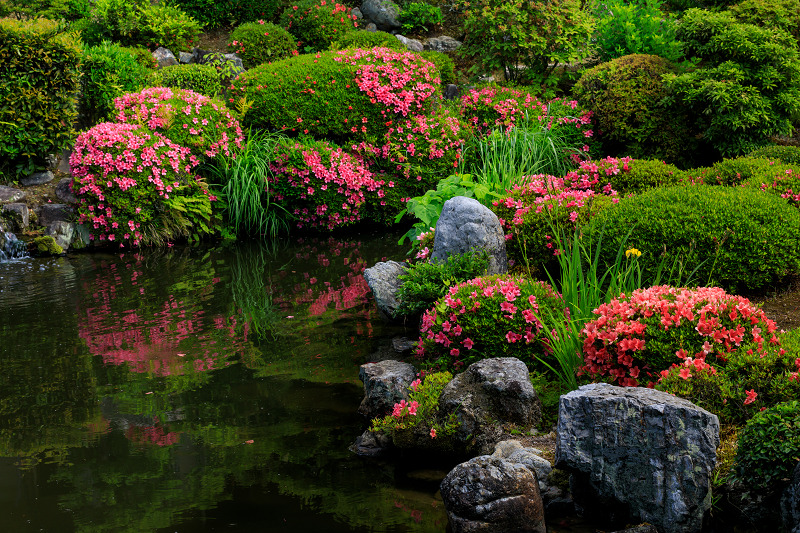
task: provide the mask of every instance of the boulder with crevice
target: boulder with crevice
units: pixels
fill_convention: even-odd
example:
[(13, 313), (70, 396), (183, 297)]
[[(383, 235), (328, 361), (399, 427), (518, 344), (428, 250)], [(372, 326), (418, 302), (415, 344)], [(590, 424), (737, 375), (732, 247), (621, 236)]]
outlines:
[(389, 32), (399, 29), (401, 26), (399, 19), (401, 11), (399, 6), (394, 2), (390, 0), (364, 0), (360, 8), (361, 13), (365, 19), (375, 24), (378, 29)]
[(402, 285), (399, 276), (405, 273), (407, 266), (405, 263), (400, 263), (393, 261), (387, 261), (385, 262), (380, 262), (369, 268), (365, 269), (363, 275), (375, 299), (379, 311), (383, 317), (391, 321), (400, 320), (397, 312), (401, 302), (397, 298), (397, 292)]
[(391, 413), (395, 404), (409, 399), (409, 387), (416, 378), (416, 371), (412, 365), (404, 362), (393, 360), (387, 360), (379, 362), (361, 365), (359, 375), (364, 387), (365, 396), (358, 408), (358, 412), (368, 418), (381, 417)]

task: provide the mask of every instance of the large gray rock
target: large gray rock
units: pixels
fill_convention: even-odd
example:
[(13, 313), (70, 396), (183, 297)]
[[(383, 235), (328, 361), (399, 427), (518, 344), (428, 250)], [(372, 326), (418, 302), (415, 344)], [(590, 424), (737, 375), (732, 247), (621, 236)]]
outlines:
[(789, 533), (800, 533), (800, 463), (798, 463), (793, 472), (790, 483), (784, 490), (781, 499), (781, 512), (784, 528)]
[(528, 370), (523, 362), (515, 358), (494, 358), (479, 361), (469, 366), (466, 371), (458, 375), (446, 385), (439, 400), (439, 407), (445, 417), (454, 412), (458, 423), (455, 438), (469, 450), (474, 450), (480, 453), (489, 453), (502, 436), (502, 424), (511, 423), (526, 428), (538, 424), (541, 418), (541, 403), (535, 390), (531, 384)]
[(38, 224), (46, 228), (57, 221), (71, 222), (74, 217), (74, 209), (68, 205), (64, 204), (51, 204), (43, 204), (35, 209), (38, 219)]
[(422, 52), (424, 49), (422, 42), (418, 40), (414, 39), (408, 38), (402, 35), (394, 35), (408, 50), (416, 52)]
[(11, 187), (0, 185), (0, 204), (15, 203), (20, 201), (26, 197), (26, 193), (21, 190)]
[(544, 511), (535, 472), (522, 464), (506, 460), (500, 457), (483, 455), (456, 466), (442, 481), (440, 489), (453, 533), (503, 532), (508, 533), (516, 532), (545, 533)]
[(28, 228), (30, 219), (28, 206), (23, 203), (10, 203), (2, 206), (3, 217), (10, 222), (9, 227), (10, 231), (21, 231)]
[(369, 418), (384, 416), (392, 412), (394, 405), (402, 400), (409, 400), (409, 387), (416, 378), (416, 372), (413, 366), (407, 363), (394, 360), (387, 360), (379, 362), (361, 365), (359, 375), (364, 387), (365, 396), (359, 407), (358, 412)]
[(462, 254), (472, 250), (485, 250), (489, 256), (488, 274), (499, 274), (508, 272), (508, 268), (504, 232), (496, 215), (476, 200), (462, 196), (458, 196), (446, 201), (436, 226), (433, 249), (430, 259), (441, 261), (454, 254)]
[(363, 434), (356, 438), (355, 442), (348, 449), (358, 455), (368, 457), (379, 457), (384, 455), (393, 448), (391, 437), (383, 433), (374, 433), (367, 429)]
[(556, 447), (556, 467), (573, 472), (573, 492), (577, 503), (587, 509), (598, 506), (592, 513), (622, 505), (633, 520), (651, 523), (664, 533), (689, 533), (701, 531), (703, 515), (711, 506), (710, 476), (716, 462), (716, 449), (719, 443), (719, 422), (717, 417), (687, 401), (663, 392), (645, 388), (625, 388), (602, 384), (591, 384), (563, 396), (560, 400)]
[(169, 66), (173, 66), (179, 64), (173, 53), (169, 50), (163, 47), (159, 47), (151, 54), (156, 61), (160, 69)]
[(71, 246), (75, 237), (75, 224), (61, 220), (58, 220), (53, 222), (46, 227), (46, 235), (53, 237), (56, 243), (65, 251)]
[(397, 320), (397, 311), (400, 305), (396, 295), (402, 284), (398, 277), (405, 272), (406, 268), (405, 264), (392, 261), (378, 263), (372, 267), (365, 269), (363, 274), (366, 281), (372, 292), (379, 310), (384, 317), (390, 320)]
[(424, 44), (424, 50), (431, 50), (441, 52), (451, 52), (456, 50), (462, 46), (461, 42), (449, 36), (442, 36), (438, 37), (433, 37), (426, 40)]
[(31, 186), (42, 185), (51, 182), (54, 178), (53, 172), (49, 171), (37, 172), (32, 174), (24, 177), (20, 178), (20, 185), (27, 187)]
[(364, 17), (375, 24), (379, 30), (388, 31), (397, 29), (401, 27), (401, 23), (399, 22), (400, 10), (399, 6), (390, 0), (364, 0), (361, 6), (361, 11)]
[(71, 188), (72, 178), (62, 178), (56, 186), (55, 191), (56, 197), (63, 202), (67, 204), (72, 204), (74, 205), (78, 204), (78, 199)]

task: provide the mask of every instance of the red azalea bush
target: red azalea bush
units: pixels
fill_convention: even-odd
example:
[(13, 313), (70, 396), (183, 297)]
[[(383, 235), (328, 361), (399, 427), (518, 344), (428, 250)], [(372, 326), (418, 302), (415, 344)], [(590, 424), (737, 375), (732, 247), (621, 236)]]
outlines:
[(560, 295), (547, 283), (514, 276), (489, 276), (474, 279), (451, 287), (448, 293), (432, 308), (425, 312), (422, 321), (421, 336), (416, 351), (416, 356), (432, 361), (437, 367), (457, 371), (481, 359), (493, 357), (517, 357), (530, 366), (537, 364), (536, 356), (545, 356), (545, 351), (543, 328), (550, 326), (541, 322), (539, 317), (564, 316), (564, 303)]
[(638, 386), (641, 380), (657, 381), (662, 372), (676, 365), (685, 365), (679, 372), (703, 371), (709, 365), (724, 365), (731, 353), (746, 345), (753, 345), (749, 349), (761, 355), (769, 344), (778, 344), (775, 323), (766, 317), (763, 311), (744, 297), (729, 295), (723, 289), (715, 287), (677, 288), (664, 285), (634, 291), (629, 295), (622, 295), (599, 307), (593, 312), (599, 316), (584, 327), (584, 365), (580, 370), (596, 379), (611, 379), (623, 386)]
[(280, 24), (298, 39), (298, 45), (319, 51), (326, 50), (344, 33), (352, 30), (357, 27), (356, 17), (351, 14), (351, 9), (346, 6), (330, 0), (302, 0), (290, 4), (283, 12), (280, 18)]
[(212, 158), (220, 154), (230, 156), (234, 154), (235, 147), (242, 148), (243, 135), (239, 122), (223, 104), (210, 98), (188, 90), (153, 87), (115, 99), (115, 106), (117, 110), (117, 121), (124, 123), (140, 124), (164, 135), (173, 142), (189, 148), (199, 158), (207, 157)]
[(176, 144), (161, 134), (135, 124), (102, 123), (82, 134), (77, 138), (70, 161), (73, 178), (72, 188), (79, 200), (78, 219), (99, 241), (116, 242), (121, 246), (157, 243), (188, 234), (210, 232), (211, 203), (214, 199), (208, 192), (205, 186), (193, 173), (198, 161), (189, 148)]
[(310, 139), (299, 141), (287, 139), (277, 146), (274, 162), (270, 165), (274, 175), (271, 191), (275, 198), (298, 219), (298, 227), (305, 227), (331, 229), (353, 223), (361, 219), (361, 210), (367, 197), (374, 197), (376, 202), (383, 203), (383, 182), (375, 179), (359, 157), (350, 155), (338, 147), (327, 142)]

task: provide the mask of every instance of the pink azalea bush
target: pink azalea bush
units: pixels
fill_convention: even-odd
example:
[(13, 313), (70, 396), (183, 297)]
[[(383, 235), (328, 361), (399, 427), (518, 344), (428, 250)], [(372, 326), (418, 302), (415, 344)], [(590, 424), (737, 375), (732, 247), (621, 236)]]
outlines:
[(479, 360), (492, 357), (516, 357), (530, 365), (536, 365), (536, 356), (545, 356), (545, 349), (543, 328), (549, 327), (540, 320), (548, 320), (550, 316), (564, 317), (564, 303), (559, 294), (547, 283), (513, 276), (489, 276), (475, 279), (453, 286), (443, 298), (432, 308), (425, 312), (422, 320), (421, 335), (416, 352), (417, 357), (427, 359), (439, 367), (458, 371)]
[(274, 174), (271, 192), (275, 199), (297, 218), (297, 226), (321, 229), (330, 229), (347, 225), (361, 220), (364, 203), (368, 198), (375, 203), (381, 203), (384, 195), (383, 182), (376, 180), (359, 157), (348, 154), (338, 147), (327, 142), (308, 139), (297, 141), (288, 139), (278, 145), (271, 168)]
[(192, 203), (191, 212), (198, 217), (192, 231), (199, 233), (207, 232), (213, 198), (202, 181), (193, 173), (199, 161), (187, 147), (178, 145), (162, 135), (137, 124), (102, 123), (82, 134), (77, 138), (70, 161), (73, 176), (72, 189), (79, 199), (78, 222), (91, 231), (92, 238), (102, 242), (112, 242), (123, 246), (155, 243), (184, 235), (192, 224), (184, 217), (173, 212), (174, 207)]
[(762, 356), (768, 346), (779, 344), (775, 323), (766, 317), (763, 311), (744, 297), (729, 295), (723, 289), (715, 287), (679, 288), (663, 285), (634, 291), (629, 295), (622, 295), (598, 307), (594, 312), (598, 317), (587, 324), (582, 330), (585, 365), (580, 370), (595, 379), (610, 379), (623, 386), (637, 386), (641, 383), (654, 382), (672, 367), (685, 376), (693, 372), (716, 372), (714, 365), (724, 365), (734, 351), (741, 349)]
[(243, 134), (239, 122), (225, 105), (208, 97), (188, 90), (153, 87), (115, 99), (116, 119), (120, 123), (139, 124), (163, 135), (175, 143), (189, 148), (198, 159), (213, 158), (220, 154), (235, 157), (235, 150), (242, 148)]

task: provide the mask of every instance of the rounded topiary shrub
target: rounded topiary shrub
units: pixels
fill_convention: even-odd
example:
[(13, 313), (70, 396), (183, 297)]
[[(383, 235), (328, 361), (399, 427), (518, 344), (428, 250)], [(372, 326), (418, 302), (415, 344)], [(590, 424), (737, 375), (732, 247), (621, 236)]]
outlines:
[(769, 145), (757, 149), (747, 155), (750, 156), (748, 157), (770, 159), (768, 160), (790, 164), (800, 164), (800, 147), (794, 146)]
[(435, 64), (439, 72), (442, 85), (455, 84), (458, 82), (455, 72), (455, 64), (452, 58), (445, 53), (433, 50), (427, 50), (419, 53), (423, 58), (428, 61)]
[(587, 236), (595, 241), (603, 233), (602, 260), (611, 265), (620, 247), (638, 249), (643, 253), (639, 260), (645, 277), (654, 275), (662, 261), (667, 270), (680, 269), (684, 275), (694, 272), (692, 279), (683, 282), (703, 284), (717, 284), (729, 290), (760, 289), (800, 271), (800, 214), (783, 199), (749, 188), (699, 185), (652, 189), (638, 196), (621, 199), (619, 203), (600, 213), (585, 229)]
[(324, 141), (303, 138), (299, 140), (285, 139), (277, 145), (272, 163), (271, 194), (291, 214), (296, 216), (298, 228), (331, 229), (351, 224), (360, 220), (365, 202), (380, 203), (384, 194), (382, 181), (377, 181), (359, 158), (344, 152), (341, 148)]
[(621, 196), (641, 193), (653, 188), (675, 185), (680, 183), (687, 179), (687, 174), (675, 166), (659, 160), (645, 159), (630, 159), (622, 171), (608, 176), (608, 181), (613, 189)]
[(193, 173), (199, 161), (187, 147), (178, 145), (162, 135), (137, 124), (102, 123), (80, 135), (76, 141), (70, 161), (73, 178), (72, 188), (80, 202), (78, 209), (78, 222), (89, 230), (94, 240), (128, 246), (155, 244), (192, 234), (201, 235), (210, 232), (211, 206), (212, 199), (205, 186)]
[(394, 36), (390, 33), (379, 31), (368, 31), (356, 29), (341, 34), (331, 43), (330, 50), (341, 50), (349, 48), (359, 48), (366, 49), (379, 47), (392, 49), (399, 51), (407, 51), (407, 47)]
[(238, 55), (246, 68), (251, 69), (261, 64), (279, 60), (297, 53), (297, 42), (288, 31), (279, 26), (259, 20), (258, 22), (248, 22), (237, 27), (230, 36), (229, 51)]
[(150, 87), (165, 87), (189, 90), (210, 97), (216, 96), (222, 89), (218, 71), (212, 65), (186, 64), (165, 67), (151, 73), (148, 79)]
[(307, 54), (260, 66), (244, 73), (232, 82), (231, 102), (246, 101), (249, 106), (242, 120), (246, 126), (270, 130), (280, 130), (340, 140), (380, 138), (387, 133), (393, 119), (426, 112), (433, 107), (434, 97), (438, 94), (440, 81), (434, 65), (411, 52), (399, 52), (383, 48), (366, 50), (359, 49)]
[(439, 368), (459, 371), (481, 359), (497, 357), (517, 357), (531, 367), (541, 366), (536, 357), (545, 357), (543, 328), (552, 326), (542, 322), (541, 318), (564, 317), (564, 303), (560, 295), (547, 283), (514, 276), (488, 276), (474, 279), (451, 287), (446, 296), (424, 314), (422, 321), (421, 335), (415, 355), (431, 362)]
[(280, 17), (280, 24), (296, 37), (301, 48), (316, 51), (327, 50), (334, 41), (341, 35), (356, 28), (355, 16), (351, 15), (351, 9), (346, 6), (330, 0), (301, 0), (289, 4)]
[(735, 467), (735, 476), (747, 486), (759, 489), (767, 488), (771, 485), (783, 485), (784, 479), (788, 478), (800, 459), (800, 402), (796, 400), (776, 405), (756, 414), (740, 432)]
[(632, 54), (599, 65), (585, 72), (574, 87), (574, 94), (579, 103), (592, 111), (598, 139), (602, 142), (604, 152), (613, 155), (624, 155), (636, 158), (652, 158), (674, 163), (685, 161), (693, 148), (693, 141), (688, 122), (674, 108), (661, 103), (669, 95), (661, 76), (675, 72), (675, 67), (667, 60), (658, 56)]
[(587, 324), (582, 330), (584, 361), (581, 371), (596, 379), (610, 379), (623, 386), (637, 386), (641, 383), (654, 382), (674, 365), (684, 365), (680, 371), (686, 375), (704, 370), (708, 365), (725, 364), (732, 352), (744, 346), (762, 355), (769, 343), (777, 343), (775, 323), (767, 318), (763, 311), (743, 297), (730, 295), (719, 287), (679, 288), (663, 285), (633, 291), (630, 295), (623, 294), (608, 303), (601, 304), (594, 312), (598, 317)]
[(115, 100), (116, 118), (119, 122), (143, 125), (154, 131), (161, 133), (175, 143), (188, 147), (198, 159), (213, 158), (220, 154), (230, 156), (236, 148), (242, 148), (243, 133), (239, 123), (224, 104), (206, 96), (187, 90), (156, 87), (129, 94)]
[(772, 181), (773, 176), (787, 172), (792, 174), (792, 166), (787, 166), (778, 161), (760, 157), (749, 156), (721, 160), (710, 167), (689, 170), (687, 173), (694, 182), (715, 185), (739, 185), (752, 180)]

